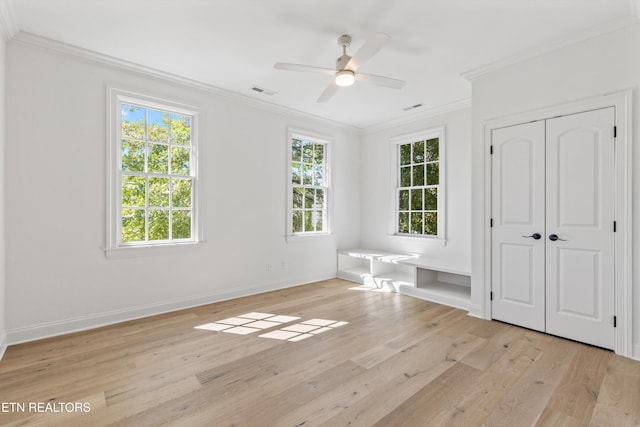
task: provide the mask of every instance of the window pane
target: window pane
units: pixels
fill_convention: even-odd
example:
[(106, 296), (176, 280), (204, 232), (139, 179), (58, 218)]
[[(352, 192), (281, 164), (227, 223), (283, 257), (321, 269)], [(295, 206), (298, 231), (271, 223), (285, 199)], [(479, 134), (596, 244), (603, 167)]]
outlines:
[(399, 217), (398, 232), (408, 234), (409, 232), (409, 213), (407, 212), (399, 212)]
[(316, 189), (315, 192), (315, 199), (314, 208), (317, 209), (322, 209), (324, 206), (324, 190), (322, 189)]
[(169, 178), (159, 178), (149, 177), (149, 206), (165, 207), (169, 206)]
[(420, 165), (414, 165), (413, 168), (413, 180), (412, 182), (413, 186), (423, 186), (424, 184), (424, 165), (422, 164)]
[(308, 142), (304, 142), (303, 145), (303, 162), (306, 163), (312, 163), (313, 159), (313, 144)]
[(149, 141), (160, 142), (168, 143), (169, 123), (169, 114), (165, 112), (149, 109), (148, 112), (148, 137)]
[(172, 207), (191, 207), (192, 199), (192, 179), (172, 179), (173, 183), (172, 202)]
[(293, 232), (301, 232), (303, 231), (302, 226), (302, 211), (300, 210), (294, 210), (293, 213), (293, 220), (292, 224)]
[(297, 162), (292, 162), (292, 183), (295, 184), (301, 184), (301, 164)]
[(122, 207), (145, 207), (145, 200), (146, 180), (144, 177), (124, 175), (122, 177)]
[(140, 141), (122, 140), (122, 150), (121, 154), (122, 170), (127, 171), (144, 172), (144, 142)]
[(314, 163), (318, 165), (322, 165), (324, 162), (324, 145), (320, 144), (314, 144)]
[(411, 162), (411, 144), (402, 144), (404, 145), (400, 145), (400, 165), (409, 165)]
[(431, 139), (426, 142), (425, 153), (426, 157), (426, 161), (438, 161), (439, 159), (439, 140), (440, 139), (436, 138), (435, 139)]
[(321, 166), (317, 166), (317, 165), (313, 167), (313, 181), (312, 185), (319, 186), (323, 186), (324, 181), (323, 172), (323, 167)]
[(308, 209), (312, 208), (313, 207), (314, 199), (314, 189), (308, 188), (306, 189), (305, 190), (304, 203), (304, 207)]
[(302, 144), (301, 140), (293, 139), (292, 144), (292, 161), (299, 162), (302, 160)]
[(411, 185), (411, 166), (401, 167), (400, 187), (410, 187)]
[(174, 210), (172, 213), (172, 239), (187, 239), (191, 238), (191, 210)]
[(145, 213), (144, 209), (122, 209), (122, 241), (126, 242), (145, 241)]
[(429, 235), (437, 235), (437, 212), (426, 212), (424, 215), (424, 230), (425, 228), (424, 234)]
[(424, 200), (425, 207), (423, 208), (426, 210), (437, 210), (438, 208), (437, 197), (437, 188), (428, 188), (423, 191), (425, 191)]
[(304, 211), (304, 231), (306, 232), (315, 231), (313, 217), (313, 211)]
[(304, 189), (298, 187), (294, 187), (296, 188), (293, 188), (293, 208), (298, 209), (304, 208), (303, 207), (303, 201)]
[(168, 173), (168, 147), (165, 145), (153, 144), (149, 144), (148, 151), (148, 173), (160, 173), (164, 174)]
[(169, 212), (166, 210), (149, 210), (149, 230), (148, 232), (149, 240), (167, 240), (169, 237)]
[(400, 190), (399, 193), (399, 199), (398, 204), (399, 210), (409, 210), (409, 190)]
[(306, 185), (312, 185), (312, 176), (313, 172), (312, 169), (312, 165), (308, 164), (303, 164), (303, 184)]
[(431, 163), (427, 164), (427, 185), (438, 185), (439, 183), (439, 163)]
[(121, 129), (122, 137), (137, 139), (145, 139), (145, 109), (136, 106), (125, 104), (121, 104)]
[(172, 158), (171, 163), (171, 173), (178, 175), (190, 175), (190, 149), (188, 148), (173, 146), (171, 149), (171, 154)]
[(425, 161), (424, 158), (424, 141), (413, 142), (413, 162), (416, 163), (422, 163)]
[(422, 201), (422, 197), (423, 193), (422, 189), (417, 189), (419, 190), (411, 190), (411, 210), (422, 210), (423, 208)]
[(317, 231), (323, 231), (322, 212), (323, 211), (315, 210), (311, 212), (311, 220), (314, 226), (314, 230)]
[(175, 114), (171, 114), (171, 142), (174, 144), (185, 145), (189, 145), (191, 141), (191, 118), (187, 116), (183, 116)]
[(411, 231), (410, 229), (411, 234), (423, 234), (423, 230), (422, 227), (423, 223), (422, 219), (423, 217), (423, 213), (421, 212), (412, 212), (411, 215)]

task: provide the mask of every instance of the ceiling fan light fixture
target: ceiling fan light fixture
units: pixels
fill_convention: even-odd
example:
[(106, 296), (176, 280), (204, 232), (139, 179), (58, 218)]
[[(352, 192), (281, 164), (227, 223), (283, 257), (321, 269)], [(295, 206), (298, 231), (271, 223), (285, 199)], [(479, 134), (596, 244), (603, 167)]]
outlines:
[(336, 85), (343, 87), (345, 87), (353, 85), (355, 81), (355, 75), (353, 71), (347, 70), (341, 70), (336, 74), (335, 81)]

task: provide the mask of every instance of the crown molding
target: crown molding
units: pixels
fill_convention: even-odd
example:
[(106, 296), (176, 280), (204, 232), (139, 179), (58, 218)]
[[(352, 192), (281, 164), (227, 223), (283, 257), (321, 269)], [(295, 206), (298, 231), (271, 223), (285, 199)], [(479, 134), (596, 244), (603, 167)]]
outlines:
[(360, 133), (361, 129), (352, 125), (282, 106), (218, 87), (202, 82), (125, 60), (86, 49), (25, 32), (20, 32), (12, 38), (12, 42), (21, 43), (72, 56), (79, 59), (137, 73), (149, 77), (164, 80), (213, 94), (235, 102), (275, 113), (298, 117), (304, 119), (311, 120), (356, 133)]
[(12, 0), (0, 0), (0, 34), (6, 42), (7, 41), (14, 37), (19, 32), (19, 28), (16, 17), (14, 12)]
[(447, 113), (463, 109), (470, 108), (472, 104), (471, 98), (467, 98), (435, 107), (424, 109), (420, 109), (407, 115), (386, 121), (379, 124), (368, 126), (361, 129), (362, 135), (369, 135), (397, 127), (417, 122), (429, 118), (435, 117)]
[(461, 76), (471, 82), (489, 73), (542, 55), (548, 53), (609, 33), (640, 23), (640, 0), (631, 0), (632, 15), (618, 20), (611, 21), (605, 24), (593, 27), (573, 35), (542, 44), (499, 60), (461, 73)]

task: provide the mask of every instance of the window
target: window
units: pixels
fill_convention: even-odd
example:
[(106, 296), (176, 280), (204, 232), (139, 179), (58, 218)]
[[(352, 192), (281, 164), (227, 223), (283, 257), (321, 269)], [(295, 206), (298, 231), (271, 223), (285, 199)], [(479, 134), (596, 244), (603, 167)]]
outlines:
[(395, 144), (397, 163), (396, 210), (396, 220), (395, 233), (401, 235), (444, 237), (444, 186), (443, 150), (444, 130), (439, 130), (408, 138), (404, 138)]
[(329, 192), (329, 183), (327, 162), (329, 151), (329, 144), (327, 140), (323, 140), (312, 137), (290, 132), (289, 137), (289, 192), (289, 204), (288, 235), (307, 235), (329, 233), (327, 203)]
[(196, 166), (196, 112), (179, 107), (121, 95), (116, 95), (111, 165), (112, 170), (111, 215), (113, 222), (109, 236), (112, 248), (194, 242), (198, 241), (196, 214), (196, 187), (197, 183)]

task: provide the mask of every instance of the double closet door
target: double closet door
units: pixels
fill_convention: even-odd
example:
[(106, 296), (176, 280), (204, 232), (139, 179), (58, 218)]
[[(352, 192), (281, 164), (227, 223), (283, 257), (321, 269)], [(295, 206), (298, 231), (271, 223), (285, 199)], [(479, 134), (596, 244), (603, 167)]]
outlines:
[(613, 107), (492, 130), (492, 318), (510, 323), (610, 349), (614, 347), (614, 296), (615, 144), (614, 133), (615, 111)]

